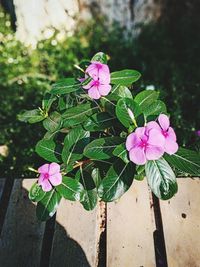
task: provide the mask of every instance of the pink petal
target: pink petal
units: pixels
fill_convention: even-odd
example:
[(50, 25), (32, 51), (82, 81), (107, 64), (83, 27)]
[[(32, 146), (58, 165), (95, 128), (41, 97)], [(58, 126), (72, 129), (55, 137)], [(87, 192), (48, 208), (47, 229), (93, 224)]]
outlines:
[(140, 138), (144, 138), (145, 136), (145, 132), (146, 128), (144, 127), (138, 127), (135, 131), (135, 132), (139, 139)]
[(56, 186), (62, 183), (62, 175), (59, 173), (58, 173), (51, 175), (49, 178), (49, 180), (53, 186)]
[(148, 144), (154, 145), (157, 146), (164, 147), (165, 142), (165, 138), (162, 134), (161, 131), (154, 128), (150, 130), (149, 133)]
[(165, 152), (171, 155), (177, 152), (178, 148), (178, 146), (177, 142), (176, 142), (169, 138), (166, 138), (165, 143)]
[(87, 74), (88, 72), (89, 76), (93, 78), (93, 79), (97, 79), (98, 77), (98, 69), (96, 63), (95, 62), (91, 64), (87, 67), (86, 72)]
[(169, 127), (168, 134), (168, 138), (169, 138), (174, 141), (176, 141), (177, 137), (176, 139), (176, 135), (174, 129), (171, 127)]
[(91, 88), (93, 86), (94, 80), (91, 80), (88, 84), (83, 86), (83, 88), (87, 90)]
[(101, 98), (101, 96), (99, 92), (97, 87), (94, 86), (92, 87), (88, 90), (88, 95), (91, 96), (89, 97), (93, 99), (97, 99)]
[(148, 135), (149, 131), (150, 130), (154, 128), (161, 131), (161, 129), (158, 123), (154, 121), (151, 121), (147, 123), (146, 128), (146, 132)]
[(52, 188), (52, 186), (48, 180), (46, 179), (47, 180), (43, 180), (42, 185), (41, 183), (42, 189), (45, 193), (46, 192), (50, 191)]
[(146, 159), (144, 151), (144, 149), (140, 147), (135, 147), (131, 149), (129, 153), (129, 156), (130, 160), (136, 164), (140, 165), (144, 165), (146, 163)]
[(99, 79), (101, 83), (105, 84), (109, 84), (110, 82), (110, 73), (109, 69), (107, 65), (105, 65), (102, 67), (103, 68), (99, 70)]
[(41, 173), (48, 173), (49, 169), (49, 164), (46, 164), (42, 165), (42, 166), (38, 168), (38, 172)]
[(99, 87), (99, 91), (102, 96), (104, 96), (108, 95), (111, 90), (111, 85), (107, 84), (108, 85), (101, 85), (103, 84), (99, 85), (98, 89)]
[(40, 174), (39, 178), (38, 176), (38, 184), (41, 185), (42, 185), (44, 179), (44, 175), (43, 174)]
[(147, 160), (156, 160), (160, 158), (164, 153), (164, 148), (156, 146), (149, 145), (146, 149), (145, 153), (146, 155)]
[(158, 120), (160, 124), (160, 126), (161, 126), (163, 130), (168, 130), (170, 124), (168, 116), (164, 114), (160, 114), (158, 118)]
[(54, 163), (54, 162), (50, 164), (49, 169), (49, 175), (52, 175), (60, 172), (60, 165), (56, 163)]
[(133, 133), (129, 134), (126, 140), (126, 149), (129, 151), (138, 144), (139, 144), (140, 140), (137, 136), (136, 133)]

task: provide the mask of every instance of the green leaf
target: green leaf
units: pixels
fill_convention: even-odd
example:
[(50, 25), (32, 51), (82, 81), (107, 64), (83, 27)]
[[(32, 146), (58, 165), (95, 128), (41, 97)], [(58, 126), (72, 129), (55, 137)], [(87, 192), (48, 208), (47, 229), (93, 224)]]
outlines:
[(142, 181), (144, 178), (146, 174), (145, 173), (145, 165), (137, 165), (136, 168), (137, 173), (134, 177), (135, 180)]
[(61, 194), (60, 195), (66, 199), (73, 201), (80, 201), (83, 199), (84, 195), (84, 189), (81, 183), (80, 183), (76, 180), (69, 177), (63, 177), (62, 182), (61, 184), (56, 187), (57, 191)]
[(131, 91), (125, 86), (118, 85), (114, 85), (110, 95), (109, 94), (106, 98), (112, 101), (116, 101), (120, 99), (121, 98), (128, 98), (133, 99), (133, 97)]
[(133, 83), (137, 81), (141, 76), (141, 74), (137, 71), (136, 70), (124, 69), (126, 70), (118, 71), (111, 73), (111, 84), (115, 84), (120, 85), (129, 86)]
[(84, 209), (89, 211), (94, 209), (96, 207), (98, 198), (97, 194), (97, 190), (95, 189), (91, 189), (93, 190), (85, 190), (85, 197), (83, 201), (80, 203), (83, 205)]
[(166, 105), (164, 104), (165, 103), (159, 100), (157, 100), (154, 102), (145, 109), (144, 108), (144, 113), (146, 117), (152, 115), (158, 115), (162, 113), (166, 113), (167, 112)]
[(177, 184), (175, 175), (170, 166), (165, 159), (161, 158), (158, 160), (148, 161), (145, 166), (146, 175), (148, 183), (151, 189), (155, 195), (159, 198), (163, 200), (167, 200), (171, 198), (176, 194), (178, 190), (178, 186)]
[(43, 139), (39, 141), (36, 146), (36, 150), (37, 154), (46, 160), (51, 162), (55, 162), (59, 163), (61, 158), (61, 149), (60, 145), (56, 145), (56, 143), (52, 140)]
[(200, 154), (194, 151), (183, 148), (179, 148), (178, 152), (175, 154), (171, 155), (165, 154), (164, 158), (168, 161), (170, 165), (172, 165), (177, 169), (183, 172), (191, 175), (198, 176), (200, 175)]
[(46, 192), (43, 191), (40, 185), (39, 186), (37, 182), (35, 182), (32, 186), (29, 192), (29, 199), (34, 202), (38, 202), (45, 196)]
[(129, 161), (126, 148), (125, 145), (126, 144), (122, 144), (118, 145), (115, 149), (114, 148), (113, 155), (120, 158), (126, 163), (130, 162)]
[(129, 114), (130, 110), (133, 113), (134, 117), (137, 117), (140, 113), (139, 105), (131, 99), (127, 98), (122, 98), (117, 102), (116, 111), (116, 115), (119, 120), (125, 127), (129, 128), (133, 123), (133, 122)]
[(119, 198), (128, 190), (132, 183), (134, 178), (135, 169), (135, 165), (132, 163), (125, 163), (121, 160), (119, 160), (112, 166), (111, 166), (107, 173), (106, 177), (103, 179), (98, 189), (98, 193), (100, 198), (104, 201), (106, 202), (110, 202), (115, 200)]
[(95, 61), (100, 62), (104, 64), (107, 64), (107, 58), (106, 54), (103, 53), (103, 52), (99, 52), (97, 53), (92, 57), (91, 62)]
[(37, 218), (41, 221), (45, 221), (52, 217), (55, 213), (57, 209), (59, 203), (61, 199), (61, 197), (59, 193), (57, 192), (55, 188), (53, 188), (53, 189), (45, 194), (44, 198), (41, 199), (37, 206), (36, 211)]
[(91, 104), (87, 103), (88, 104), (81, 104), (75, 107), (70, 108), (65, 111), (62, 115), (63, 120), (63, 127), (69, 127), (77, 125), (83, 122), (90, 116), (98, 110), (98, 108), (97, 106), (93, 107)]
[(42, 112), (43, 111), (38, 109), (35, 109), (31, 110), (27, 110), (17, 115), (18, 120), (25, 122), (34, 123), (39, 122), (45, 119), (46, 115)]
[(50, 108), (53, 103), (57, 98), (56, 96), (51, 94), (47, 92), (47, 94), (46, 92), (42, 101), (42, 108), (47, 112), (48, 112)]
[(77, 171), (76, 176), (76, 180), (80, 181), (82, 184), (84, 188), (84, 198), (81, 202), (81, 203), (86, 210), (93, 210), (95, 207), (97, 203), (98, 198), (97, 195), (97, 191), (92, 175), (91, 177), (91, 173), (85, 170), (80, 169), (80, 170)]
[(52, 94), (66, 94), (77, 91), (77, 90), (81, 88), (81, 83), (80, 83), (73, 78), (65, 78), (67, 79), (63, 79), (52, 85), (52, 90), (49, 92)]
[(43, 125), (46, 130), (51, 133), (53, 133), (58, 130), (61, 126), (62, 119), (60, 114), (56, 111), (52, 113), (43, 121)]
[(116, 122), (116, 118), (113, 117), (106, 112), (100, 112), (102, 113), (97, 113), (88, 118), (88, 120), (84, 123), (83, 128), (91, 132), (100, 131), (104, 130), (113, 126)]
[(65, 164), (68, 165), (72, 164), (77, 160), (81, 159), (83, 155), (83, 150), (88, 143), (89, 142), (89, 138), (88, 138), (90, 134), (88, 131), (83, 130), (83, 128), (81, 127), (71, 129), (64, 140), (64, 146), (62, 152), (62, 159)]
[(93, 141), (85, 147), (84, 151), (84, 155), (89, 158), (94, 159), (108, 159), (113, 156), (113, 151), (116, 147), (117, 145), (121, 144), (124, 140), (123, 138), (117, 137), (108, 137), (106, 138), (100, 138)]
[(136, 97), (134, 99), (135, 102), (138, 103), (139, 106), (142, 112), (148, 109), (151, 104), (153, 104), (154, 101), (156, 101), (159, 95), (159, 93), (155, 91), (143, 90), (145, 91), (143, 91), (136, 95)]
[(99, 168), (94, 168), (92, 171), (91, 175), (94, 181), (96, 187), (98, 187), (101, 181), (101, 177), (100, 173)]

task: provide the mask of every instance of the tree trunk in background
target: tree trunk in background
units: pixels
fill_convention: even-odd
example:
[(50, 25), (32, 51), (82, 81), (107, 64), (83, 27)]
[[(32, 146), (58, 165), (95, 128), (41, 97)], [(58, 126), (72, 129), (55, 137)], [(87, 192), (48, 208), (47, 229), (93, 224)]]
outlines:
[(146, 23), (159, 17), (160, 13), (160, 0), (95, 0), (30, 0), (14, 0), (17, 19), (17, 30), (16, 35), (18, 39), (25, 43), (35, 45), (39, 40), (50, 37), (53, 32), (52, 28), (71, 34), (76, 26), (77, 19), (83, 21), (100, 14), (105, 15), (108, 19), (108, 23), (111, 24), (116, 21), (123, 27), (130, 31), (134, 31), (139, 23)]

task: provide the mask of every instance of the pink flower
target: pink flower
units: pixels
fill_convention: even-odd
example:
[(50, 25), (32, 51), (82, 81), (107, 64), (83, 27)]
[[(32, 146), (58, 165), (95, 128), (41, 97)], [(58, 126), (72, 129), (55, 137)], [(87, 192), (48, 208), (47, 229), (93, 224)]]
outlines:
[(177, 152), (178, 148), (178, 145), (176, 141), (176, 135), (174, 130), (171, 126), (170, 128), (170, 122), (168, 116), (163, 114), (160, 114), (158, 118), (158, 123), (159, 121), (160, 126), (155, 122), (150, 122), (147, 124), (147, 128), (149, 129), (154, 128), (158, 129), (161, 132), (165, 139), (165, 143), (164, 146), (165, 152), (171, 155)]
[(55, 186), (61, 184), (62, 180), (62, 176), (60, 172), (60, 165), (56, 163), (51, 163), (49, 164), (45, 164), (40, 167), (39, 167), (38, 171), (40, 174), (38, 181), (38, 184), (42, 186), (43, 191), (47, 192), (51, 190), (52, 189), (52, 185)]
[(200, 130), (197, 130), (196, 133), (196, 135), (200, 137)]
[(97, 80), (93, 80), (86, 85), (82, 87), (87, 90), (88, 90), (88, 94), (91, 98), (96, 99), (98, 99), (102, 97), (100, 96), (104, 96), (108, 95), (111, 90), (111, 85), (107, 84), (104, 84), (100, 79), (95, 79)]
[(129, 152), (129, 156), (130, 160), (136, 164), (140, 165), (144, 165), (147, 161), (148, 160), (156, 160), (160, 158), (164, 153), (164, 144), (165, 140), (164, 137), (158, 129), (153, 128), (149, 129), (146, 127), (138, 127), (135, 131), (128, 136), (126, 142), (126, 147)]
[(93, 61), (92, 64), (89, 65), (86, 70), (86, 74), (87, 74), (95, 80), (97, 80), (99, 79), (102, 84), (109, 84), (110, 82), (110, 71), (108, 65)]

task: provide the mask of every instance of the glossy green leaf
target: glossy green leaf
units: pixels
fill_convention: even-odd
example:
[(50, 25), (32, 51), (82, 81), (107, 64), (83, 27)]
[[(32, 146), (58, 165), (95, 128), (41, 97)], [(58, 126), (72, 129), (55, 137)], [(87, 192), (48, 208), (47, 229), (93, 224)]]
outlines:
[(116, 115), (119, 120), (124, 126), (128, 128), (132, 124), (133, 124), (132, 118), (130, 116), (130, 112), (132, 112), (133, 116), (136, 118), (140, 113), (140, 109), (137, 103), (132, 100), (133, 99), (126, 98), (122, 98), (117, 102), (116, 111)]
[(133, 99), (133, 97), (131, 91), (125, 86), (118, 85), (114, 85), (112, 90), (110, 94), (105, 98), (109, 98), (108, 99), (113, 101), (117, 101), (121, 98), (128, 98)]
[(46, 130), (51, 133), (52, 133), (58, 130), (61, 126), (62, 118), (60, 114), (57, 112), (55, 111), (49, 115), (43, 122), (43, 125)]
[(80, 89), (81, 84), (73, 78), (68, 78), (64, 79), (60, 81), (59, 81), (52, 85), (52, 88), (50, 92), (52, 94), (66, 94), (77, 91), (79, 89)]
[(46, 192), (43, 191), (41, 186), (37, 184), (39, 183), (35, 182), (32, 186), (29, 192), (29, 199), (34, 202), (38, 202), (45, 196)]
[(98, 110), (98, 107), (96, 106), (94, 107), (89, 103), (85, 104), (81, 104), (75, 107), (70, 108), (65, 111), (62, 115), (63, 121), (63, 127), (68, 127), (77, 125), (85, 121), (86, 121), (86, 119)]
[(132, 183), (134, 178), (135, 170), (135, 165), (132, 163), (125, 163), (121, 160), (119, 160), (112, 166), (111, 166), (107, 173), (106, 177), (103, 179), (98, 189), (98, 193), (100, 198), (104, 201), (106, 202), (110, 202), (115, 200), (119, 198), (128, 190)]
[(85, 122), (83, 126), (84, 128), (85, 129), (91, 132), (100, 131), (104, 130), (113, 126), (116, 122), (116, 118), (115, 118), (108, 113), (106, 112), (100, 112), (102, 113), (97, 113), (88, 118), (86, 122)]
[(57, 98), (56, 96), (51, 94), (47, 92), (46, 94), (45, 92), (45, 94), (42, 101), (42, 108), (46, 111), (48, 112), (51, 107), (51, 106), (53, 103)]
[(158, 99), (159, 93), (155, 91), (145, 90), (136, 95), (136, 97), (134, 99), (135, 102), (138, 103), (139, 106), (142, 112), (148, 109), (151, 104)]
[(91, 62), (95, 61), (100, 62), (104, 64), (107, 64), (107, 58), (106, 54), (103, 53), (103, 52), (99, 52), (97, 53), (92, 57)]
[(95, 183), (91, 174), (91, 173), (85, 170), (80, 169), (76, 174), (76, 179), (81, 182), (84, 188), (84, 198), (81, 202), (81, 203), (86, 210), (93, 210), (96, 206), (98, 198), (97, 195), (97, 190), (95, 186)]
[(178, 187), (175, 175), (173, 171), (170, 166), (164, 158), (160, 158), (159, 160), (148, 161), (145, 166), (145, 170), (148, 183), (151, 189), (155, 195), (159, 198), (163, 200), (167, 200), (171, 198), (177, 193), (178, 189)]
[(100, 138), (93, 141), (85, 147), (84, 151), (84, 155), (89, 158), (94, 159), (108, 159), (113, 156), (113, 151), (116, 147), (117, 145), (121, 144), (124, 140), (123, 138), (117, 137), (108, 137), (106, 138)]
[(18, 120), (25, 122), (34, 123), (40, 122), (40, 121), (44, 120), (46, 115), (42, 112), (43, 111), (38, 109), (34, 109), (32, 110), (28, 110), (24, 111), (17, 116)]
[(157, 100), (154, 102), (145, 109), (143, 111), (146, 117), (152, 115), (158, 115), (162, 113), (166, 113), (167, 112), (166, 105), (164, 104), (165, 103), (159, 100)]
[(77, 160), (81, 159), (83, 155), (83, 150), (88, 143), (89, 142), (89, 138), (88, 138), (90, 134), (88, 131), (83, 130), (83, 128), (81, 127), (71, 129), (64, 140), (64, 146), (62, 152), (62, 159), (65, 164), (68, 165), (72, 164)]
[(115, 84), (120, 85), (129, 86), (133, 83), (137, 81), (141, 76), (141, 75), (138, 71), (134, 70), (126, 69), (125, 70), (113, 72), (111, 74), (111, 84)]
[(59, 204), (61, 197), (59, 193), (57, 192), (55, 188), (45, 194), (44, 198), (41, 199), (40, 202), (39, 201), (37, 205), (36, 212), (37, 218), (41, 221), (45, 221), (52, 217), (55, 213)]
[(36, 150), (37, 154), (46, 160), (52, 162), (60, 162), (61, 156), (61, 149), (60, 145), (57, 144), (52, 140), (43, 139), (39, 141), (36, 146)]
[(69, 177), (63, 177), (62, 182), (61, 184), (56, 187), (56, 189), (59, 193), (60, 195), (66, 199), (73, 201), (81, 201), (84, 197), (84, 189), (81, 183), (80, 183), (76, 180)]
[(96, 207), (98, 199), (97, 192), (97, 190), (95, 189), (91, 189), (93, 190), (85, 190), (84, 200), (80, 203), (83, 205), (84, 209), (89, 211), (94, 209)]
[(144, 178), (146, 174), (145, 173), (145, 165), (137, 165), (136, 168), (136, 172), (137, 172), (135, 176), (134, 177), (135, 180), (142, 181)]
[(200, 154), (197, 152), (183, 148), (179, 148), (178, 152), (175, 154), (171, 155), (165, 154), (164, 158), (168, 161), (170, 165), (172, 165), (179, 170), (187, 174), (188, 174), (196, 176), (200, 176)]
[(130, 162), (129, 161), (127, 151), (124, 143), (119, 145), (114, 149), (113, 154), (113, 155), (120, 158), (126, 163)]

